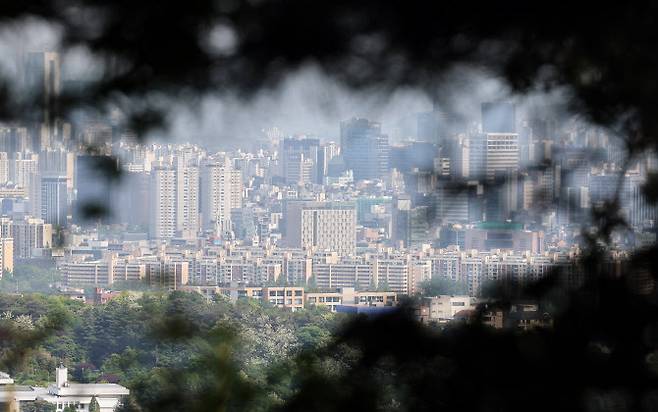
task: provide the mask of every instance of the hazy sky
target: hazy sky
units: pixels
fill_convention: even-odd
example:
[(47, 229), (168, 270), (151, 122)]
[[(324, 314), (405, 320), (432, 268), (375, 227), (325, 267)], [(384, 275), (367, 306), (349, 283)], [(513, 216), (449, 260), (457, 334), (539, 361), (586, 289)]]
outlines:
[[(405, 88), (388, 91), (373, 89), (357, 92), (340, 85), (312, 65), (292, 74), (275, 90), (262, 91), (247, 101), (229, 96), (213, 94), (203, 98), (199, 104), (174, 99), (170, 130), (155, 133), (150, 137), (165, 138), (170, 141), (188, 141), (204, 143), (212, 148), (226, 147), (259, 137), (262, 129), (276, 126), (286, 135), (307, 134), (330, 140), (338, 140), (340, 121), (356, 116), (381, 122), (383, 129), (394, 142), (416, 134), (416, 113), (431, 110), (432, 104), (425, 90)], [(518, 103), (518, 117), (522, 119), (524, 106), (538, 96), (510, 96), (508, 89), (500, 82), (477, 69), (458, 67), (442, 77), (439, 97), (443, 109), (455, 112), (474, 121), (479, 121), (480, 102), (510, 97)], [(20, 58), (26, 51), (58, 49), (60, 35), (57, 27), (36, 19), (26, 19), (18, 23), (0, 28), (0, 71), (15, 76), (21, 71)], [(62, 71), (64, 79), (93, 77), (102, 72), (102, 68), (83, 48), (69, 51), (62, 56)], [(559, 92), (548, 98), (542, 95), (542, 100), (559, 101)]]

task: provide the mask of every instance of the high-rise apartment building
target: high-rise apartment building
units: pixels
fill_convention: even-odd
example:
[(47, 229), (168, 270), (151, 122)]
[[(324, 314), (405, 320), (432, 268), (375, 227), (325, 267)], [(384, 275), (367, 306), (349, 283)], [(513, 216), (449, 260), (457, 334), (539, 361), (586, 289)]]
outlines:
[(13, 242), (13, 238), (4, 238), (0, 238), (0, 278), (2, 278), (5, 274), (13, 272), (14, 268), (14, 257)]
[(234, 170), (229, 159), (220, 156), (215, 159), (211, 159), (201, 165), (201, 210), (203, 218), (203, 228), (206, 230), (216, 230), (219, 228), (225, 227), (230, 220), (231, 209), (242, 207), (242, 180), (240, 170)]
[(38, 159), (40, 175), (52, 175), (65, 176), (67, 180), (66, 184), (69, 191), (73, 190), (74, 169), (75, 159), (75, 154), (63, 149), (49, 149), (40, 151)]
[(327, 250), (334, 251), (341, 255), (353, 255), (356, 251), (356, 210), (354, 204), (350, 203), (301, 201), (288, 201), (286, 205), (285, 224), (285, 241), (288, 246), (309, 249)]
[(8, 154), (5, 152), (0, 152), (0, 185), (3, 185), (8, 183), (9, 179), (9, 161)]
[(182, 158), (177, 158), (175, 171), (176, 175), (176, 230), (183, 238), (196, 238), (200, 227), (199, 216), (199, 190), (200, 179), (198, 166), (188, 163)]
[(36, 249), (44, 249), (51, 248), (53, 235), (51, 224), (45, 223), (43, 219), (28, 217), (21, 220), (14, 220), (11, 230), (14, 241), (14, 258), (31, 258)]
[(389, 170), (389, 157), (390, 151), (388, 137), (381, 132), (381, 124), (360, 118), (355, 118), (341, 123), (341, 152), (347, 168), (353, 170), (353, 175), (355, 180), (371, 179), (379, 179), (388, 174)]
[(28, 131), (26, 127), (10, 126), (0, 127), (0, 152), (4, 152), (7, 153), (9, 158), (13, 159), (15, 154), (26, 151), (30, 147), (28, 141)]
[(15, 153), (15, 158), (10, 161), (10, 180), (16, 184), (16, 186), (24, 188), (28, 198), (28, 213), (34, 216), (41, 216), (41, 206), (40, 195), (41, 191), (40, 178), (38, 167), (38, 155), (34, 154)]
[(150, 239), (172, 239), (176, 234), (177, 225), (176, 216), (177, 206), (176, 202), (177, 198), (176, 189), (177, 184), (176, 177), (176, 171), (173, 167), (165, 166), (156, 166), (151, 170), (150, 181), (149, 206), (150, 215), (149, 228)]

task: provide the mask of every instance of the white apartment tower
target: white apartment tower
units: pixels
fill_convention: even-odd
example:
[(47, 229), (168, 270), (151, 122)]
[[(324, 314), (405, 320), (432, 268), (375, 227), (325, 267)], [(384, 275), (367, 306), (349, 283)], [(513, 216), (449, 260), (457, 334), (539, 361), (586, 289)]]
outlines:
[(185, 238), (195, 238), (199, 230), (199, 169), (196, 165), (190, 164), (182, 158), (176, 158), (176, 230)]
[(0, 152), (0, 184), (6, 184), (9, 180), (9, 163), (8, 156), (6, 152)]
[(202, 198), (201, 210), (203, 218), (203, 229), (213, 229), (218, 226), (225, 227), (230, 218), (231, 209), (242, 207), (242, 182), (241, 175), (239, 170), (234, 170), (229, 159), (225, 157), (220, 157), (216, 159), (210, 159), (201, 166), (201, 200)]
[(169, 239), (175, 237), (177, 224), (176, 219), (176, 172), (174, 168), (165, 166), (157, 166), (152, 169), (150, 180), (149, 207), (150, 213), (149, 232), (151, 239)]

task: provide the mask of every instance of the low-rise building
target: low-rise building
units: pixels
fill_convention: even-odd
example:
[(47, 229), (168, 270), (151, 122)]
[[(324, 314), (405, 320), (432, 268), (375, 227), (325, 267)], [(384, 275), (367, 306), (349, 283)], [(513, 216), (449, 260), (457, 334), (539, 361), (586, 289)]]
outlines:
[(44, 401), (54, 405), (56, 411), (63, 411), (67, 406), (77, 411), (88, 412), (92, 403), (96, 403), (101, 412), (112, 412), (118, 407), (122, 399), (130, 393), (128, 389), (120, 385), (111, 383), (92, 383), (88, 384), (69, 382), (67, 368), (61, 366), (56, 369), (56, 381), (46, 388), (26, 385), (14, 385), (14, 381), (5, 373), (0, 373), (0, 403), (7, 405), (10, 412), (19, 412), (31, 402)]
[(304, 290), (302, 287), (284, 286), (250, 287), (246, 286), (223, 287), (215, 286), (194, 286), (188, 285), (181, 288), (180, 290), (198, 293), (209, 299), (214, 299), (219, 295), (234, 302), (242, 298), (249, 298), (267, 302), (276, 307), (285, 308), (295, 311), (304, 308)]
[(461, 296), (449, 295), (441, 295), (437, 296), (424, 298), (421, 304), (420, 313), (420, 321), (424, 323), (446, 323), (453, 320), (456, 314), (461, 311), (473, 309), (473, 302), (471, 297), (466, 295)]
[(357, 291), (353, 288), (348, 287), (344, 287), (333, 290), (316, 292), (308, 292), (305, 294), (306, 298), (306, 304), (309, 306), (328, 306), (333, 313), (337, 310), (338, 305), (384, 306), (395, 306), (398, 302), (398, 293), (391, 291)]

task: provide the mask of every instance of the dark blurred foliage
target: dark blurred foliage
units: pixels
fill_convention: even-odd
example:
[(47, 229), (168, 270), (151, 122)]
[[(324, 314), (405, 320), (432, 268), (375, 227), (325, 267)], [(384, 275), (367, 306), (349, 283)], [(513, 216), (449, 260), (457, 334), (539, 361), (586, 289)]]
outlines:
[[(328, 411), (351, 410), (403, 410), (407, 411), (452, 410), (486, 411), (561, 410), (655, 410), (657, 399), (656, 351), (657, 345), (655, 330), (658, 313), (655, 299), (633, 293), (623, 279), (598, 278), (578, 291), (554, 295), (551, 302), (558, 308), (552, 329), (539, 328), (524, 332), (517, 330), (496, 330), (478, 323), (451, 325), (438, 332), (416, 322), (403, 311), (374, 319), (357, 319), (340, 334), (335, 345), (347, 345), (358, 350), (357, 360), (337, 376), (330, 377), (320, 368), (309, 368), (301, 380), (299, 391), (285, 406), (283, 410), (313, 410)], [(316, 356), (320, 359), (335, 356), (334, 346)]]
[[(520, 93), (537, 86), (549, 89), (565, 85), (570, 93), (575, 111), (601, 125), (623, 127), (636, 150), (652, 145), (657, 128), (654, 111), (658, 85), (654, 74), (658, 68), (656, 14), (656, 4), (650, 1), (606, 3), (582, 2), (563, 4), (532, 4), (516, 0), (484, 3), (405, 1), (333, 1), (311, 2), (300, 0), (200, 0), (191, 2), (67, 0), (38, 0), (27, 2), (10, 2), (0, 7), (0, 18), (5, 25), (27, 16), (39, 17), (62, 28), (64, 47), (84, 46), (104, 63), (104, 75), (81, 92), (69, 93), (61, 100), (64, 112), (82, 105), (101, 110), (109, 102), (128, 112), (128, 123), (140, 132), (166, 122), (166, 107), (157, 98), (164, 97), (192, 102), (206, 92), (234, 93), (245, 97), (275, 84), (303, 64), (315, 64), (334, 77), (355, 88), (371, 86), (395, 88), (404, 85), (421, 86), (433, 95), (442, 74), (459, 62), (487, 68), (503, 78)], [(18, 115), (20, 110), (6, 90), (2, 113)], [(10, 88), (8, 83), (0, 91)]]

